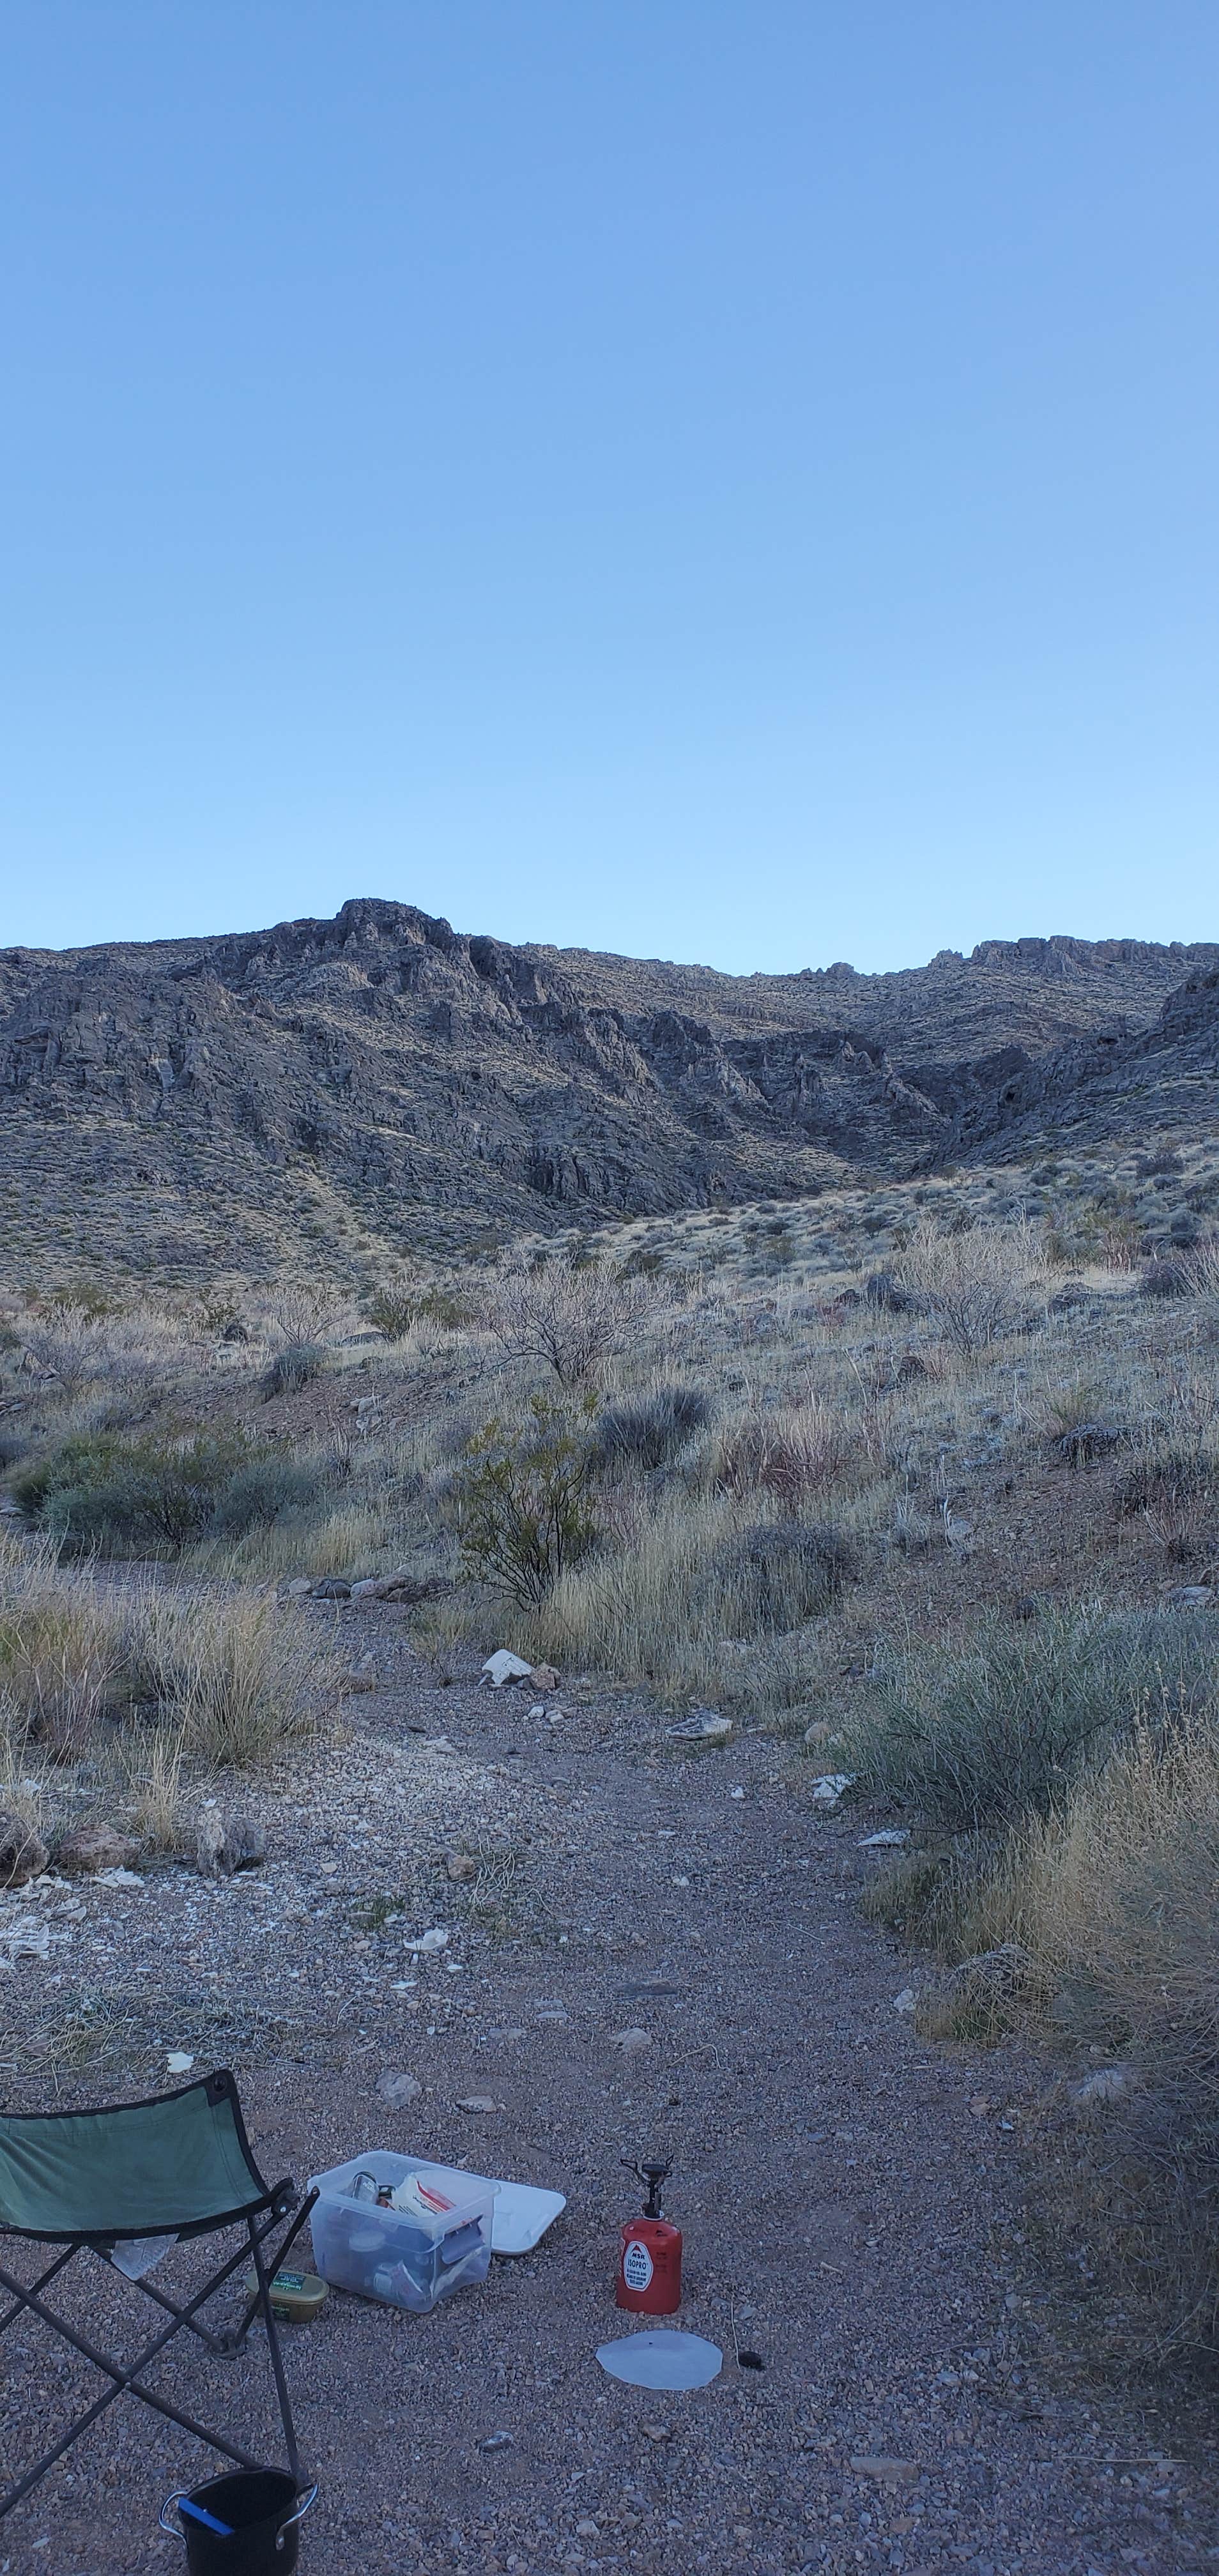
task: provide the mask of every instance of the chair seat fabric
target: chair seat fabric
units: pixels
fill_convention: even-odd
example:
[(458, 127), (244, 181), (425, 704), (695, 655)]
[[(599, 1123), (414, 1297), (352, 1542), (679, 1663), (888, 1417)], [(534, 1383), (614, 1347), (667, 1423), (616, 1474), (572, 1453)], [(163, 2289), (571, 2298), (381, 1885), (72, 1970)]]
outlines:
[(100, 2239), (202, 2230), (244, 2215), (268, 2201), (268, 2189), (252, 2159), (232, 2077), (222, 2072), (145, 2103), (73, 2113), (0, 2116), (0, 2230), (53, 2240)]

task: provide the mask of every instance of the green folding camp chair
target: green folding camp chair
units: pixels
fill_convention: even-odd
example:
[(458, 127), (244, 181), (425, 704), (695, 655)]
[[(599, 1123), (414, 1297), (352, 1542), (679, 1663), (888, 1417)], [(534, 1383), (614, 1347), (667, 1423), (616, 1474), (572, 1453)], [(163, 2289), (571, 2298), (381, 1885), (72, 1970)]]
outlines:
[[(28, 2286), (0, 2266), (0, 2284), (14, 2301), (0, 2317), (0, 2334), (24, 2313), (44, 2321), (113, 2383), (72, 2424), (65, 2436), (0, 2496), (1, 2519), (120, 2395), (128, 2392), (245, 2469), (267, 2464), (173, 2405), (145, 2382), (147, 2367), (184, 2327), (219, 2355), (240, 2351), (255, 2315), (261, 2314), (266, 2329), (292, 2479), (300, 2492), (300, 2464), (269, 2284), (311, 2209), (317, 2193), (309, 2193), (270, 2263), (264, 2261), (263, 2242), (297, 2208), (298, 2192), (289, 2179), (268, 2188), (252, 2158), (232, 2073), (221, 2069), (176, 2092), (140, 2103), (82, 2112), (0, 2115), (0, 2233), (59, 2245), (66, 2249)], [(200, 2238), (239, 2225), (244, 2233), (237, 2250), (184, 2306), (143, 2277), (132, 2283), (173, 2320), (127, 2365), (114, 2360), (44, 2303), (43, 2293), (81, 2251), (109, 2260), (117, 2244), (152, 2237)], [(235, 2329), (215, 2333), (199, 2321), (198, 2311), (236, 2269), (252, 2257), (256, 2286)]]

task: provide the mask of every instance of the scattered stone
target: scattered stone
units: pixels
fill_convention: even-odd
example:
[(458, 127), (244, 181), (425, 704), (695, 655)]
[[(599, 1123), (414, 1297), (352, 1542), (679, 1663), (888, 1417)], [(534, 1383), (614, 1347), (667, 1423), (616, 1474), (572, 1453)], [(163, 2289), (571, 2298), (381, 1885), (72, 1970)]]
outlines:
[(431, 1928), (418, 1938), (407, 1941), (404, 1946), (411, 1955), (436, 1955), (448, 1946), (449, 1934), (446, 1928), (437, 1926)]
[(812, 1792), (813, 1801), (831, 1812), (836, 1809), (845, 1793), (854, 1785), (856, 1776), (852, 1774), (831, 1773), (819, 1776), (813, 1783)]
[(1020, 1942), (1008, 1941), (964, 1961), (952, 1970), (945, 1981), (946, 1989), (979, 1989), (996, 1997), (1012, 1998), (1025, 1982), (1033, 1968), (1032, 1956)]
[(489, 2095), (477, 2094), (457, 2099), (456, 2107), (465, 2114), (474, 2115), (493, 2113), (504, 2109), (505, 2105)]
[(479, 2444), (480, 2451), (485, 2454), (495, 2454), (513, 2446), (513, 2437), (507, 2431), (498, 2430), (485, 2437)]
[(424, 2090), (419, 2079), (407, 2072), (386, 2070), (378, 2076), (375, 2091), (377, 2100), (390, 2109), (400, 2110), (419, 2098)]
[(146, 1883), (143, 1877), (125, 1867), (117, 1867), (96, 1872), (94, 1885), (131, 1890), (142, 1890)]
[(673, 2435), (673, 2427), (662, 2423), (645, 2421), (641, 2428), (644, 2435), (651, 2443), (662, 2444), (669, 2442)]
[(531, 1669), (530, 1678), (534, 1688), (544, 1693), (550, 1693), (559, 1689), (559, 1676), (556, 1670), (547, 1664), (540, 1664)]
[(374, 1600), (412, 1606), (440, 1597), (453, 1588), (450, 1582), (442, 1576), (423, 1576), (404, 1566), (383, 1577), (364, 1579), (351, 1587), (351, 1599)]
[(652, 2045), (651, 2033), (639, 2027), (631, 2027), (612, 2035), (611, 2045), (621, 2050), (624, 2055), (632, 2055), (643, 2051)]
[(215, 1799), (207, 1799), (201, 1808), (196, 1830), (196, 1865), (199, 1875), (213, 1878), (260, 1865), (266, 1858), (266, 1833), (252, 1816), (243, 1812), (226, 1819)]
[(694, 1712), (688, 1719), (668, 1728), (665, 1733), (669, 1739), (688, 1741), (702, 1741), (708, 1743), (725, 1743), (733, 1734), (733, 1720), (709, 1709), (701, 1709)]
[(56, 1866), (64, 1875), (92, 1875), (103, 1870), (131, 1869), (139, 1856), (139, 1844), (110, 1825), (102, 1823), (75, 1827), (65, 1835), (55, 1851)]
[(864, 1850), (897, 1848), (906, 1844), (910, 1838), (909, 1829), (887, 1828), (878, 1831), (860, 1841), (856, 1847)]
[(508, 1649), (501, 1649), (494, 1652), (486, 1661), (482, 1669), (481, 1681), (497, 1689), (508, 1683), (520, 1680), (533, 1680), (533, 1668), (523, 1659)]
[(1072, 2098), (1077, 2106), (1086, 2107), (1099, 2102), (1110, 2102), (1122, 2099), (1133, 2087), (1136, 2081), (1133, 2070), (1129, 2065), (1119, 2063), (1098, 2068), (1088, 2074), (1072, 2090)]
[(478, 1864), (474, 1857), (466, 1853), (454, 1850), (446, 1854), (445, 1865), (448, 1878), (452, 1882), (460, 1884), (473, 1882), (478, 1877)]
[(47, 1849), (36, 1829), (23, 1818), (10, 1811), (0, 1809), (0, 1889), (14, 1889), (41, 1875), (49, 1865)]

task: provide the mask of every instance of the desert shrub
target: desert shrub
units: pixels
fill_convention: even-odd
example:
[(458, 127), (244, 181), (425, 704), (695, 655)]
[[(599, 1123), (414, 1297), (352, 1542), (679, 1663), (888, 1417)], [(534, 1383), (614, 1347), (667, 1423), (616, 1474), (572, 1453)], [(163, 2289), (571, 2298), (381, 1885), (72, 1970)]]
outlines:
[(740, 1605), (730, 1633), (749, 1635), (766, 1630), (786, 1631), (824, 1614), (858, 1570), (857, 1550), (840, 1530), (797, 1522), (762, 1523), (745, 1531), (727, 1553), (722, 1569), (729, 1591), (739, 1595)]
[(567, 1568), (576, 1565), (596, 1543), (598, 1530), (587, 1496), (591, 1449), (587, 1419), (575, 1419), (537, 1398), (523, 1428), (492, 1420), (470, 1445), (453, 1482), (449, 1507), (455, 1518), (463, 1564), (468, 1573), (500, 1590), (523, 1609), (540, 1604)]
[(261, 1380), (261, 1390), (264, 1400), (299, 1391), (318, 1375), (323, 1365), (323, 1354), (316, 1346), (308, 1344), (290, 1344), (275, 1355), (268, 1365)]
[(99, 1720), (123, 1700), (126, 1665), (124, 1624), (120, 1607), (87, 1576), (72, 1577), (59, 1563), (57, 1545), (48, 1539), (23, 1545), (0, 1534), (0, 1698), (6, 1707), (10, 1729), (23, 1741), (39, 1745), (54, 1759), (63, 1759), (82, 1747)]
[(1014, 1328), (1026, 1312), (1030, 1296), (1044, 1277), (1045, 1249), (1028, 1224), (973, 1225), (966, 1231), (943, 1232), (926, 1219), (921, 1221), (894, 1265), (900, 1284), (919, 1300), (936, 1329), (965, 1357), (971, 1357)]
[(507, 1270), (497, 1280), (487, 1302), (486, 1318), (489, 1329), (511, 1355), (550, 1367), (562, 1386), (576, 1385), (593, 1376), (629, 1333), (656, 1305), (659, 1292), (642, 1281), (616, 1277), (592, 1264), (574, 1268), (566, 1260), (547, 1263), (537, 1270)]
[(334, 1479), (313, 1465), (281, 1455), (255, 1452), (235, 1467), (219, 1489), (206, 1533), (217, 1538), (239, 1537), (249, 1531), (281, 1522), (294, 1522), (316, 1502), (323, 1484)]
[(1190, 1270), (1184, 1261), (1155, 1259), (1148, 1265), (1140, 1281), (1139, 1294), (1144, 1299), (1167, 1301), (1189, 1296), (1193, 1283)]
[(403, 1340), (419, 1323), (429, 1323), (447, 1331), (457, 1330), (472, 1320), (473, 1311), (468, 1300), (453, 1288), (435, 1282), (423, 1288), (391, 1283), (377, 1290), (368, 1303), (369, 1320), (391, 1341)]
[(1080, 1776), (1141, 1720), (1167, 1727), (1177, 1722), (1214, 1688), (1216, 1650), (1203, 1627), (1186, 1619), (1150, 1614), (1125, 1618), (1093, 1610), (1044, 1613), (1034, 1621), (1014, 1625), (992, 1615), (963, 1647), (916, 1649), (893, 1660), (878, 1676), (872, 1708), (851, 1726), (844, 1762), (873, 1791), (908, 1802), (927, 1818), (951, 1830), (989, 1829), (1062, 1808)]
[(76, 1551), (164, 1550), (173, 1554), (192, 1541), (218, 1530), (230, 1535), (300, 1507), (311, 1489), (306, 1476), (289, 1462), (256, 1452), (238, 1435), (195, 1432), (177, 1438), (97, 1432), (78, 1435), (19, 1471), (12, 1488), (23, 1510)]
[(1219, 1732), (1212, 1721), (1198, 1720), (1165, 1737), (1159, 1729), (1138, 1727), (1097, 1775), (1084, 1781), (1065, 1812), (1026, 1828), (1005, 1863), (1020, 1902), (1019, 1931), (1055, 1995), (1053, 2018), (1059, 2033), (1119, 2061), (1120, 2078), (1083, 2121), (1076, 2115), (1068, 2145), (1077, 2230), (1082, 2223), (1096, 2267), (1122, 2295), (1126, 2346), (1214, 2362), (1219, 2356), (1219, 1927), (1213, 1896), (1219, 1876)]
[(333, 1290), (326, 1283), (296, 1280), (279, 1282), (266, 1300), (265, 1315), (270, 1339), (283, 1347), (311, 1346), (327, 1339), (335, 1330), (339, 1320), (339, 1302)]
[(805, 1404), (746, 1414), (724, 1426), (713, 1445), (707, 1471), (711, 1482), (723, 1491), (740, 1496), (766, 1492), (791, 1509), (798, 1509), (807, 1498), (839, 1482), (862, 1447), (845, 1412), (814, 1400)]
[(338, 1666), (331, 1648), (295, 1606), (266, 1592), (241, 1591), (224, 1596), (156, 1591), (144, 1597), (130, 1642), (141, 1694), (156, 1703), (161, 1721), (179, 1738), (187, 1758), (210, 1764), (258, 1765), (315, 1728), (337, 1695)]
[(666, 1384), (632, 1401), (627, 1399), (606, 1408), (597, 1419), (591, 1450), (591, 1465), (602, 1471), (633, 1465), (653, 1471), (669, 1463), (692, 1436), (707, 1425), (711, 1411), (709, 1400), (697, 1389)]

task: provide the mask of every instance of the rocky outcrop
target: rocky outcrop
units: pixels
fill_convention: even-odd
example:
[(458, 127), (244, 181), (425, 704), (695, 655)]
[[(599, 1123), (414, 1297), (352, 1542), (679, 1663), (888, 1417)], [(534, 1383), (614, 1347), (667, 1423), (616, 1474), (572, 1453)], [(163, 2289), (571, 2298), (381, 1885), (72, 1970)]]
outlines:
[[(216, 1223), (230, 1232), (235, 1265), (254, 1266), (309, 1206), (364, 1224), (389, 1241), (459, 1238), (481, 1223), (509, 1232), (601, 1213), (634, 1214), (810, 1190), (848, 1174), (903, 1175), (1007, 1138), (1139, 1045), (1192, 1045), (1184, 1001), (1149, 1033), (1173, 989), (1219, 971), (1219, 950), (1057, 939), (986, 943), (967, 959), (945, 951), (925, 968), (874, 978), (845, 965), (784, 976), (723, 977), (707, 969), (528, 947), (461, 933), (411, 906), (368, 899), (346, 903), (333, 920), (285, 922), (261, 933), (64, 953), (0, 951), (0, 1144), (31, 1249), (40, 1225), (69, 1211), (84, 1243), (137, 1223), (146, 1259), (172, 1269), (213, 1259)], [(100, 1184), (105, 1211), (84, 1201)]]

